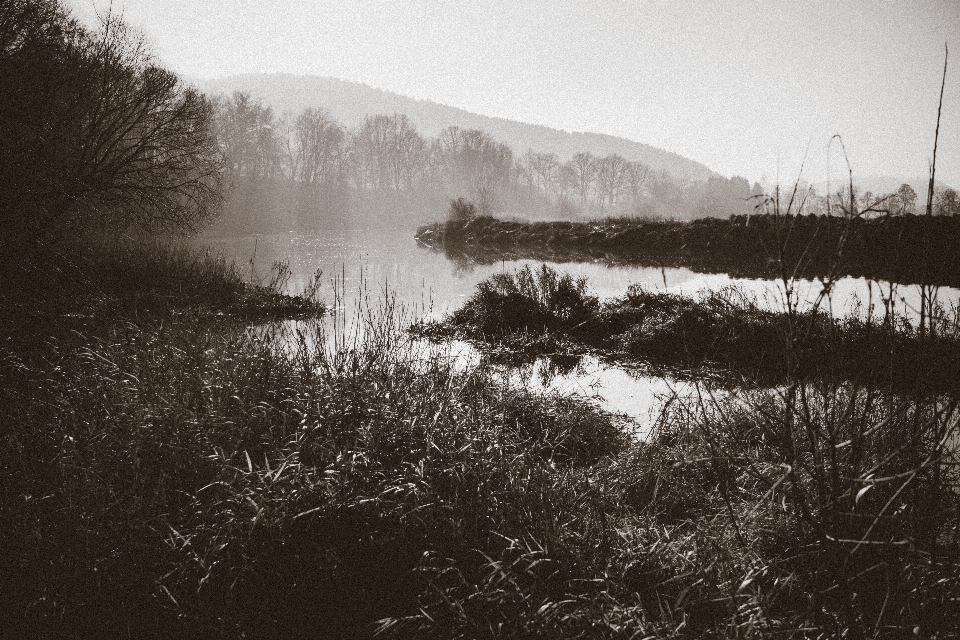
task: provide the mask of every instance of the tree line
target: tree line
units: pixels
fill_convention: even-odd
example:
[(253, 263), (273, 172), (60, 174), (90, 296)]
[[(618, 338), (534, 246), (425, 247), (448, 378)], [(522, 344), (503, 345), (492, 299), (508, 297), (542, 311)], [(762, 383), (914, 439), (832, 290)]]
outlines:
[[(33, 241), (80, 228), (123, 229), (135, 224), (145, 227), (197, 227), (217, 215), (225, 198), (224, 224), (245, 231), (321, 226), (332, 221), (368, 222), (380, 216), (412, 224), (437, 219), (452, 199), (467, 198), (479, 213), (543, 219), (579, 219), (620, 215), (687, 219), (748, 214), (761, 187), (738, 177), (686, 182), (615, 153), (600, 157), (586, 151), (564, 158), (528, 149), (521, 154), (482, 130), (452, 127), (425, 137), (405, 114), (372, 114), (356, 127), (346, 127), (320, 108), (280, 114), (245, 92), (208, 98), (154, 61), (142, 38), (109, 13), (97, 29), (86, 28), (72, 18), (59, 0), (8, 0), (0, 6), (0, 121), (5, 135), (0, 136), (0, 224), (5, 240)], [(855, 194), (864, 208), (882, 209), (889, 213), (910, 213), (916, 208), (916, 194), (905, 184), (894, 195)], [(960, 199), (954, 190), (936, 192), (936, 212), (952, 215), (960, 213)], [(818, 213), (828, 201), (810, 192), (806, 210)]]
[[(909, 183), (903, 183), (895, 190), (888, 193), (879, 193), (853, 186), (852, 193), (849, 185), (829, 194), (820, 194), (816, 188), (802, 182), (797, 185), (800, 213), (811, 215), (854, 215), (870, 217), (916, 215), (924, 211), (923, 203), (919, 202), (916, 191)], [(952, 216), (960, 216), (960, 194), (951, 187), (940, 186), (934, 190), (931, 211), (933, 215)]]
[(613, 154), (600, 157), (585, 151), (565, 160), (552, 153), (526, 152), (519, 154), (484, 131), (451, 126), (434, 137), (423, 136), (404, 113), (368, 115), (359, 126), (348, 128), (319, 107), (281, 115), (243, 91), (214, 98), (214, 130), (226, 162), (226, 179), (232, 189), (226, 217), (242, 226), (316, 224), (352, 212), (367, 216), (376, 204), (406, 202), (418, 210), (402, 212), (420, 222), (435, 217), (450, 199), (462, 198), (472, 201), (480, 214), (504, 214), (523, 217), (576, 218), (617, 215), (689, 218), (732, 215), (747, 212), (750, 197), (760, 192), (759, 184), (752, 187), (746, 179), (714, 177), (705, 182), (684, 183), (663, 172), (654, 172), (648, 165)]
[(421, 134), (405, 114), (374, 114), (350, 129), (317, 107), (282, 115), (244, 93), (208, 98), (156, 62), (142, 38), (113, 14), (104, 15), (98, 28), (81, 26), (59, 0), (9, 0), (0, 6), (0, 120), (5, 135), (0, 136), (0, 222), (5, 242), (44, 244), (53, 235), (69, 236), (80, 229), (197, 228), (223, 210), (223, 222), (240, 230), (266, 230), (321, 225), (332, 220), (368, 221), (377, 216), (418, 223), (441, 216), (449, 201), (462, 196), (474, 203), (479, 213), (539, 218), (573, 218), (618, 215), (693, 217), (741, 213), (757, 187), (740, 178), (714, 178), (704, 183), (685, 183), (614, 153), (600, 158), (586, 151), (565, 159), (531, 150), (520, 154), (484, 131), (451, 126), (432, 138)]

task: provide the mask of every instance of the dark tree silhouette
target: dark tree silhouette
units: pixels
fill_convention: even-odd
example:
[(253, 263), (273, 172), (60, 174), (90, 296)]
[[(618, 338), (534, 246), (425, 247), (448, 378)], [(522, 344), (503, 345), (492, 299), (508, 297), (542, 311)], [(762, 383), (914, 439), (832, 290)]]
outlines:
[(0, 138), (0, 175), (4, 187), (0, 196), (0, 223), (4, 232), (40, 234), (79, 227), (124, 228), (134, 223), (147, 228), (194, 226), (216, 213), (220, 202), (220, 156), (210, 132), (211, 105), (201, 93), (184, 86), (174, 74), (155, 64), (141, 39), (133, 34), (114, 16), (105, 17), (98, 32), (92, 32), (71, 19), (58, 0), (9, 0), (0, 6), (0, 120), (4, 134)]

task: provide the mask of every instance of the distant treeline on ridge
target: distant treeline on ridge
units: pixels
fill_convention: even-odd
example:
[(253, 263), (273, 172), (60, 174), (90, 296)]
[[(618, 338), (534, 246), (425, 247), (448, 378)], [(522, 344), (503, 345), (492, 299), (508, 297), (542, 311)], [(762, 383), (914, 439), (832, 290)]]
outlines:
[(244, 91), (214, 98), (214, 132), (224, 157), (228, 197), (222, 225), (239, 232), (328, 226), (349, 223), (415, 224), (439, 219), (451, 198), (464, 197), (475, 203), (479, 212), (535, 219), (579, 219), (616, 215), (682, 218), (719, 217), (747, 213), (752, 206), (748, 198), (761, 192), (758, 184), (752, 187), (745, 178), (712, 177), (702, 182), (683, 182), (666, 173), (614, 153), (601, 157), (585, 151), (566, 159), (532, 150), (519, 153), (482, 130), (450, 126), (434, 138), (422, 136), (406, 114), (369, 115), (359, 127), (348, 129), (319, 107), (279, 115)]

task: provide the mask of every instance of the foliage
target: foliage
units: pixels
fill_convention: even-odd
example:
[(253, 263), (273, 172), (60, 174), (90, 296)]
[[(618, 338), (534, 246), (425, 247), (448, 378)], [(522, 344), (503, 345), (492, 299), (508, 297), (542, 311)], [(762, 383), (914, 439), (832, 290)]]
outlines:
[(453, 313), (450, 320), (453, 325), (468, 326), (476, 330), (479, 334), (494, 337), (508, 332), (527, 331), (534, 332), (573, 327), (588, 320), (598, 310), (598, 300), (587, 293), (586, 279), (575, 280), (568, 274), (561, 274), (546, 265), (542, 265), (534, 271), (528, 264), (513, 274), (499, 273), (478, 285), (476, 292), (463, 307)]
[(12, 0), (0, 6), (0, 72), (5, 90), (0, 98), (0, 116), (5, 133), (0, 142), (0, 171), (5, 187), (0, 198), (0, 222), (6, 234), (20, 237), (85, 227), (122, 228), (133, 223), (149, 228), (194, 226), (216, 213), (220, 198), (218, 153), (210, 134), (211, 110), (208, 100), (152, 60), (144, 43), (117, 18), (109, 14), (95, 34), (70, 19), (58, 0)]
[(879, 212), (891, 203), (890, 199), (846, 215), (807, 214), (763, 212), (733, 216), (728, 219), (704, 218), (688, 222), (634, 217), (575, 222), (528, 222), (482, 217), (467, 225), (448, 222), (421, 226), (415, 233), (421, 242), (452, 257), (488, 264), (506, 259), (565, 261), (599, 260), (613, 264), (636, 264), (650, 266), (680, 266), (703, 272), (728, 273), (735, 277), (772, 278), (790, 277), (812, 279), (845, 275), (910, 284), (923, 282), (943, 286), (960, 286), (960, 218), (953, 216), (886, 215)]

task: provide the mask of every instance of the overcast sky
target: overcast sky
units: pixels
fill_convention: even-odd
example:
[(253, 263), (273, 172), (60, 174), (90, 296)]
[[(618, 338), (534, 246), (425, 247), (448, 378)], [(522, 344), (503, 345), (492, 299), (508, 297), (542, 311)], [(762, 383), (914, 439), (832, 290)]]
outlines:
[[(945, 41), (952, 45), (938, 155), (937, 177), (960, 188), (960, 0), (706, 0), (594, 1), (514, 0), (113, 0), (113, 7), (147, 35), (162, 62), (185, 75), (212, 77), (265, 71), (332, 76), (489, 115), (576, 131), (592, 131), (623, 136), (688, 156), (725, 175), (737, 174), (756, 180), (791, 182), (807, 153), (807, 180), (820, 181), (830, 165), (834, 178), (841, 176), (842, 154), (827, 155), (832, 134), (842, 134), (855, 175), (926, 176), (932, 151)], [(78, 13), (90, 15), (94, 6), (109, 6), (108, 0), (68, 0)]]

